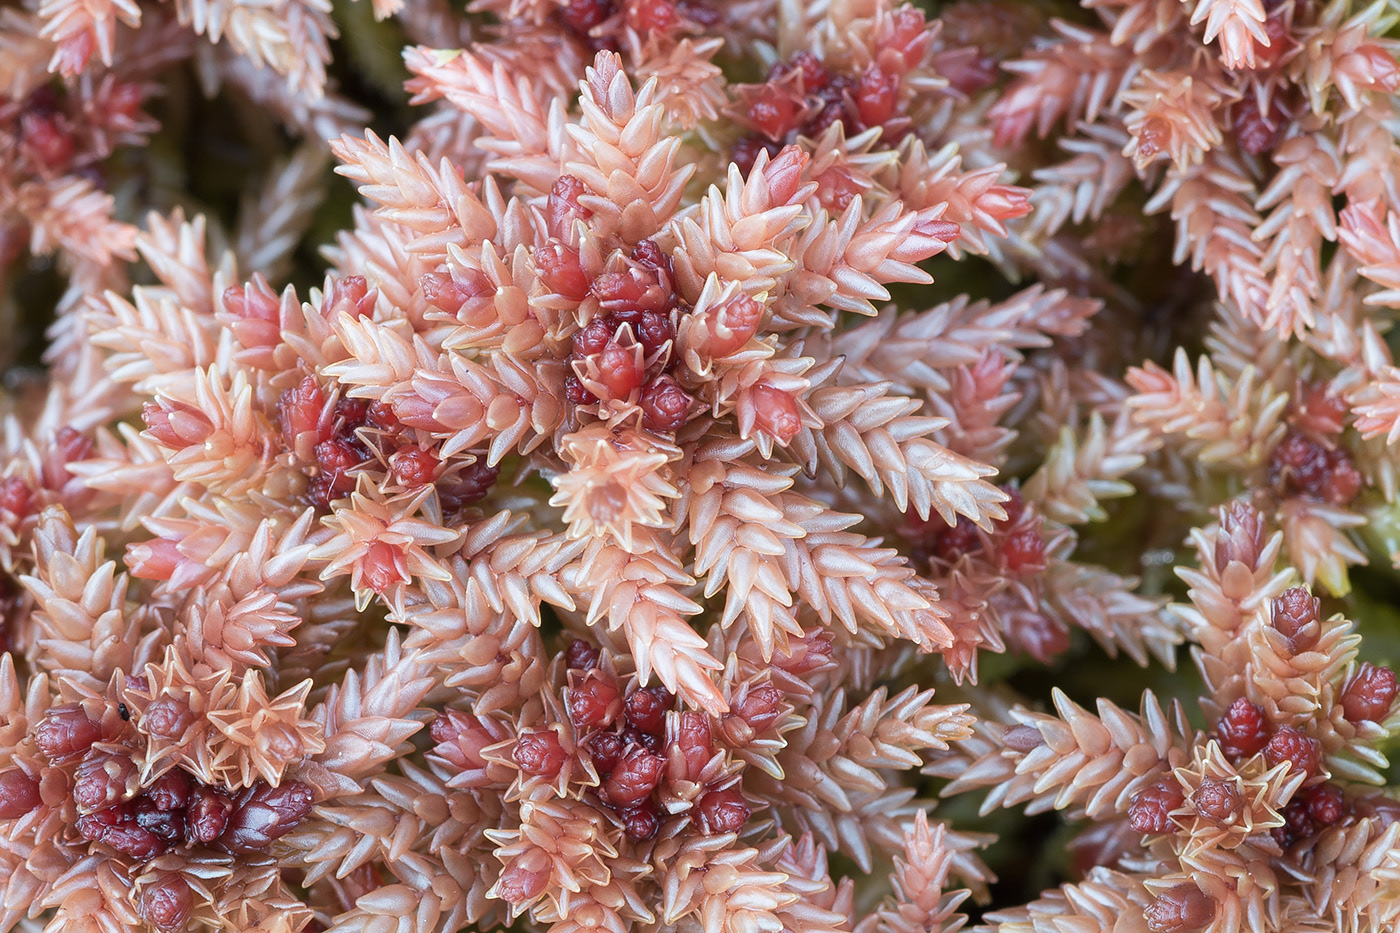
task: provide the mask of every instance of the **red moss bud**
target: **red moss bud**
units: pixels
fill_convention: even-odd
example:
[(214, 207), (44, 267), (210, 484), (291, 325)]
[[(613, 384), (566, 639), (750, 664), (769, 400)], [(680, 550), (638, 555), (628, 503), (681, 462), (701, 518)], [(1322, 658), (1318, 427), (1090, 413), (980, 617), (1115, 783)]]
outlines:
[(1396, 698), (1397, 680), (1395, 673), (1389, 668), (1375, 666), (1369, 663), (1363, 663), (1343, 690), (1341, 700), (1344, 715), (1348, 722), (1356, 723), (1364, 721), (1381, 722), (1388, 716)]
[(196, 720), (195, 716), (185, 703), (172, 697), (161, 697), (150, 703), (140, 721), (140, 725), (145, 732), (164, 738), (177, 739), (183, 736)]
[(168, 847), (167, 843), (148, 830), (141, 827), (134, 822), (124, 822), (103, 829), (98, 840), (121, 853), (141, 861), (147, 861), (165, 852)]
[(347, 313), (353, 318), (364, 318), (372, 316), (378, 295), (377, 289), (370, 290), (364, 276), (353, 275), (331, 280), (323, 305), (323, 313), (329, 312), (328, 318), (340, 313)]
[(225, 831), (233, 806), (232, 801), (222, 793), (203, 785), (192, 788), (190, 801), (186, 810), (185, 833), (187, 841), (194, 844), (208, 844), (219, 838)]
[(859, 78), (854, 95), (856, 111), (861, 123), (867, 127), (881, 126), (887, 122), (895, 115), (899, 85), (899, 75), (887, 74), (877, 65), (871, 64)]
[(1310, 776), (1318, 774), (1321, 769), (1321, 744), (1315, 739), (1307, 737), (1291, 726), (1283, 726), (1276, 731), (1264, 748), (1265, 759), (1272, 768), (1286, 761), (1291, 765), (1291, 773), (1301, 773)]
[(174, 933), (186, 929), (194, 909), (194, 895), (187, 882), (177, 874), (167, 874), (142, 889), (138, 906), (140, 917), (163, 933)]
[(33, 491), (25, 481), (17, 476), (9, 476), (0, 481), (0, 519), (12, 529), (16, 528), (30, 512), (33, 504)]
[(600, 652), (598, 648), (587, 641), (576, 639), (569, 644), (566, 653), (567, 668), (584, 671), (591, 670), (596, 667), (600, 659)]
[(582, 269), (578, 252), (560, 242), (552, 242), (547, 245), (535, 249), (532, 255), (540, 280), (548, 290), (572, 301), (579, 301), (588, 295), (592, 283), (586, 272)]
[(1139, 833), (1159, 835), (1173, 831), (1175, 827), (1169, 813), (1183, 806), (1184, 796), (1176, 780), (1164, 779), (1144, 789), (1134, 796), (1128, 811), (1130, 828)]
[(185, 808), (190, 801), (193, 788), (192, 783), (187, 773), (177, 767), (166, 772), (156, 779), (144, 793), (159, 810), (171, 811)]
[(136, 767), (129, 757), (122, 755), (92, 754), (82, 762), (76, 771), (73, 790), (74, 799), (81, 811), (90, 812), (106, 808), (120, 801), (126, 794), (128, 786), (135, 775)]
[(692, 780), (697, 779), (714, 753), (711, 730), (708, 717), (701, 713), (687, 711), (680, 714), (675, 738), (674, 747), (678, 752), (684, 765), (685, 779)]
[(598, 370), (597, 381), (611, 399), (626, 399), (641, 386), (645, 375), (645, 367), (635, 344), (624, 344), (615, 339), (610, 341), (596, 357)]
[(627, 696), (624, 706), (626, 718), (629, 724), (644, 733), (659, 734), (665, 727), (665, 712), (674, 705), (674, 697), (662, 687), (647, 687), (634, 690)]
[(617, 733), (606, 732), (594, 735), (586, 742), (586, 747), (599, 778), (606, 778), (613, 770), (621, 759), (626, 747), (626, 741)]
[(291, 831), (311, 810), (314, 796), (311, 787), (299, 781), (288, 781), (275, 788), (262, 782), (257, 783), (243, 801), (236, 805), (220, 838), (221, 843), (232, 852), (251, 852), (264, 849), (273, 841)]
[(1271, 622), (1274, 628), (1286, 637), (1293, 652), (1300, 653), (1311, 649), (1316, 644), (1320, 634), (1320, 600), (1310, 595), (1305, 587), (1292, 587), (1273, 600), (1271, 606)]
[(604, 727), (612, 723), (622, 711), (622, 702), (616, 684), (600, 673), (592, 672), (576, 686), (565, 689), (565, 700), (571, 721), (577, 730), (584, 731)]
[(557, 734), (551, 729), (524, 733), (519, 736), (512, 752), (513, 759), (522, 772), (530, 775), (543, 777), (551, 780), (556, 777), (568, 757), (561, 745)]
[(783, 692), (772, 684), (761, 684), (752, 688), (738, 701), (734, 704), (729, 715), (743, 720), (755, 735), (765, 731), (778, 720), (782, 711)]
[(799, 407), (792, 395), (767, 383), (759, 382), (752, 387), (750, 397), (755, 413), (755, 421), (758, 428), (784, 446), (798, 433), (802, 425)]
[(0, 819), (16, 819), (30, 813), (40, 805), (41, 801), (38, 782), (17, 767), (0, 772)]
[(1238, 561), (1253, 569), (1265, 545), (1265, 532), (1263, 516), (1255, 507), (1241, 500), (1234, 500), (1222, 509), (1221, 528), (1215, 551), (1215, 565), (1217, 573), (1222, 573), (1231, 561)]
[(646, 841), (654, 837), (659, 829), (660, 819), (656, 807), (648, 801), (643, 801), (640, 805), (623, 810), (622, 819), (624, 831), (628, 838), (636, 842)]
[(702, 797), (698, 805), (700, 829), (706, 834), (736, 833), (740, 831), (753, 811), (745, 803), (742, 795), (736, 788), (708, 793)]
[(747, 109), (748, 124), (771, 140), (781, 141), (786, 134), (795, 127), (801, 113), (802, 102), (793, 91), (770, 83), (763, 85), (751, 93)]
[(1217, 724), (1215, 735), (1224, 754), (1235, 759), (1245, 758), (1261, 752), (1269, 738), (1269, 724), (1260, 708), (1242, 697), (1234, 700)]
[(604, 785), (605, 799), (614, 806), (625, 808), (635, 806), (651, 794), (659, 781), (664, 767), (664, 759), (639, 747), (634, 747), (626, 752), (613, 769)]
[(1330, 826), (1340, 821), (1347, 813), (1347, 806), (1343, 791), (1335, 785), (1329, 783), (1319, 785), (1304, 793), (1303, 799), (1308, 815), (1312, 822), (1320, 826)]
[(86, 752), (92, 744), (101, 738), (101, 731), (97, 723), (93, 721), (77, 706), (63, 706), (50, 709), (35, 730), (34, 737), (40, 751), (52, 762), (59, 762)]
[(277, 403), (277, 412), (284, 440), (288, 448), (295, 451), (299, 437), (310, 436), (313, 445), (328, 440), (331, 434), (330, 411), (326, 403), (326, 397), (316, 378), (308, 375), (295, 386), (283, 391)]
[(643, 416), (643, 424), (650, 430), (666, 433), (672, 433), (684, 425), (694, 404), (694, 400), (671, 376), (663, 375), (649, 382), (643, 389), (639, 403)]
[(395, 452), (390, 459), (390, 465), (395, 481), (404, 487), (419, 487), (433, 483), (438, 461), (431, 450), (415, 445), (410, 445)]
[(568, 240), (574, 222), (578, 220), (586, 220), (592, 216), (592, 211), (582, 206), (578, 198), (588, 192), (581, 180), (574, 176), (566, 174), (560, 176), (551, 189), (547, 204), (546, 213), (547, 224), (550, 235), (560, 240)]
[(1172, 888), (1160, 895), (1145, 909), (1144, 915), (1150, 933), (1194, 933), (1207, 927), (1215, 917), (1216, 903), (1192, 884), (1184, 884)]
[(1192, 794), (1190, 800), (1199, 815), (1210, 821), (1222, 825), (1230, 822), (1239, 815), (1243, 805), (1242, 795), (1234, 782), (1206, 778)]

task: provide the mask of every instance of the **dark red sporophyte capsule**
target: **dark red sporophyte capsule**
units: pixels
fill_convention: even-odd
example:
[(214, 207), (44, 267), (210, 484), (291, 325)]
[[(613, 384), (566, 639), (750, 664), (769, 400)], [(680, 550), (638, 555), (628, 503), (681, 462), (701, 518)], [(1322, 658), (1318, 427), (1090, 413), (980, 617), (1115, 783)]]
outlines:
[(1343, 791), (1335, 785), (1326, 782), (1305, 792), (1303, 798), (1307, 813), (1312, 822), (1322, 827), (1330, 826), (1340, 821), (1347, 813), (1347, 806)]
[(656, 807), (649, 801), (644, 801), (637, 806), (625, 809), (622, 814), (623, 829), (628, 838), (636, 842), (646, 841), (654, 837), (659, 829), (660, 819)]
[(35, 730), (35, 740), (40, 751), (52, 762), (59, 762), (86, 752), (101, 736), (100, 726), (88, 717), (79, 706), (62, 706), (50, 709)]
[(612, 770), (603, 787), (605, 799), (613, 806), (625, 808), (635, 806), (650, 795), (658, 783), (664, 768), (664, 759), (640, 747), (633, 747), (625, 753)]
[(586, 743), (586, 747), (599, 778), (605, 778), (610, 774), (621, 759), (626, 747), (626, 741), (617, 733), (606, 732), (593, 735)]
[(194, 909), (194, 895), (187, 882), (177, 874), (164, 875), (141, 890), (138, 911), (142, 919), (164, 933), (174, 933), (186, 929)]
[(552, 779), (556, 777), (568, 757), (562, 746), (556, 733), (550, 730), (527, 732), (520, 735), (512, 752), (513, 759), (522, 772), (531, 775)]
[(298, 781), (288, 781), (275, 788), (260, 781), (235, 806), (223, 834), (219, 837), (221, 844), (233, 852), (250, 852), (264, 849), (273, 841), (291, 831), (309, 812), (313, 804), (314, 794), (310, 786)]
[(1243, 805), (1243, 799), (1239, 789), (1233, 781), (1224, 781), (1206, 778), (1192, 794), (1190, 800), (1199, 815), (1214, 823), (1225, 824), (1230, 822), (1239, 815)]
[(126, 794), (128, 786), (135, 776), (136, 767), (133, 761), (124, 755), (91, 754), (77, 768), (74, 780), (73, 796), (80, 810), (88, 812), (104, 809), (120, 801)]
[(890, 120), (895, 114), (899, 84), (899, 75), (887, 74), (877, 65), (871, 64), (859, 78), (854, 94), (857, 115), (865, 127), (881, 126)]
[(799, 432), (802, 426), (800, 411), (797, 402), (791, 394), (766, 382), (759, 382), (753, 386), (750, 392), (750, 399), (754, 409), (756, 427), (784, 446)]
[(1364, 721), (1380, 722), (1385, 720), (1394, 704), (1397, 692), (1397, 676), (1391, 669), (1364, 662), (1342, 692), (1341, 703), (1345, 717), (1349, 722), (1356, 723)]
[(1304, 587), (1297, 586), (1290, 588), (1271, 602), (1271, 622), (1274, 628), (1286, 637), (1294, 653), (1301, 653), (1314, 647), (1320, 635), (1320, 600), (1309, 593)]
[(551, 189), (547, 204), (546, 213), (547, 228), (552, 237), (567, 241), (575, 221), (586, 220), (592, 216), (592, 211), (582, 206), (578, 198), (588, 192), (582, 181), (573, 175), (566, 174), (560, 176)]
[(577, 730), (583, 731), (604, 727), (613, 722), (622, 711), (622, 702), (616, 683), (600, 674), (592, 673), (580, 681), (579, 685), (565, 689), (565, 700), (571, 721)]
[(1130, 826), (1135, 832), (1158, 835), (1173, 831), (1175, 826), (1170, 817), (1171, 812), (1183, 806), (1184, 798), (1181, 788), (1175, 780), (1165, 779), (1144, 789), (1134, 796), (1128, 811)]
[(665, 728), (665, 712), (674, 705), (674, 697), (662, 687), (646, 687), (634, 690), (626, 698), (624, 705), (627, 722), (633, 727), (645, 733), (658, 734)]
[(740, 831), (753, 811), (745, 803), (742, 795), (736, 788), (719, 791), (713, 791), (703, 796), (698, 804), (700, 829), (706, 834), (736, 833)]
[(600, 659), (600, 652), (598, 648), (587, 641), (576, 639), (570, 643), (566, 651), (567, 668), (583, 671), (591, 670), (596, 667)]
[(1261, 751), (1269, 739), (1269, 724), (1260, 708), (1242, 697), (1232, 702), (1218, 722), (1214, 735), (1226, 756), (1236, 759), (1249, 757)]
[(1264, 751), (1266, 760), (1271, 768), (1287, 761), (1291, 766), (1291, 773), (1302, 773), (1310, 776), (1318, 774), (1321, 769), (1321, 744), (1315, 739), (1307, 737), (1292, 726), (1283, 726), (1276, 731), (1265, 746)]
[(41, 803), (39, 783), (17, 767), (0, 772), (0, 819), (17, 819), (35, 810)]
[(185, 808), (190, 801), (193, 788), (192, 783), (187, 773), (177, 767), (166, 772), (156, 779), (144, 793), (159, 810), (171, 811)]
[(390, 458), (390, 465), (395, 481), (404, 487), (417, 487), (427, 485), (433, 482), (438, 460), (431, 450), (415, 445), (410, 445), (395, 452)]
[(638, 405), (642, 412), (644, 426), (650, 430), (665, 433), (673, 433), (686, 423), (695, 400), (670, 375), (661, 375), (644, 386)]
[(578, 252), (560, 242), (552, 242), (547, 245), (534, 249), (532, 256), (541, 282), (552, 292), (572, 301), (579, 301), (588, 295), (592, 283), (589, 275), (582, 269)]
[(1183, 884), (1169, 889), (1156, 898), (1143, 912), (1150, 933), (1195, 933), (1207, 927), (1214, 919), (1216, 908), (1214, 900), (1203, 893), (1193, 884)]
[(141, 719), (141, 725), (146, 732), (164, 738), (179, 739), (194, 724), (196, 717), (184, 702), (171, 697), (161, 697), (150, 703)]
[(210, 844), (224, 833), (233, 807), (231, 799), (216, 790), (203, 785), (197, 785), (192, 789), (189, 803), (186, 810), (185, 834), (188, 842), (198, 844)]

